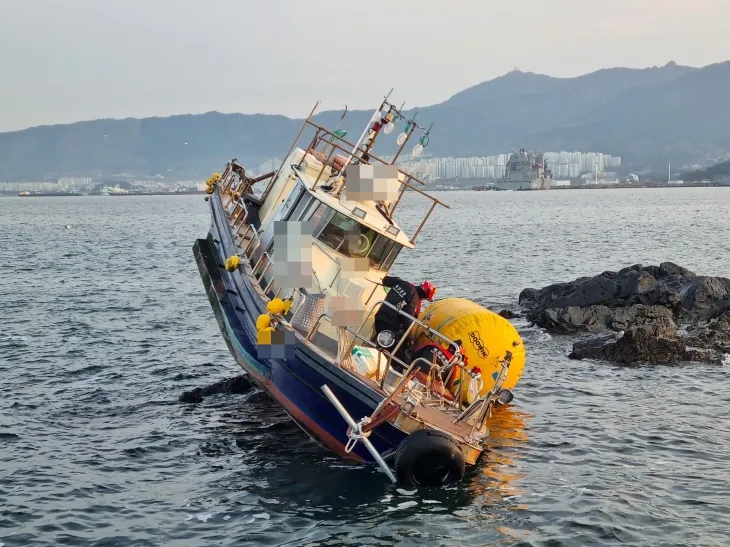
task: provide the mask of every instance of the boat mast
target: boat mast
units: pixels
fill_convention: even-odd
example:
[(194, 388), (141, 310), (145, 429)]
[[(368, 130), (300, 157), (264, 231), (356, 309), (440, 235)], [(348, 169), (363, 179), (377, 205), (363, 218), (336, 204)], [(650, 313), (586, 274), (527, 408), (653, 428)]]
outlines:
[(338, 196), (342, 188), (344, 181), (343, 175), (345, 170), (352, 160), (354, 156), (364, 139), (371, 129), (372, 124), (377, 115), (381, 112), (393, 90), (392, 87), (390, 91), (385, 97), (368, 121), (361, 135), (354, 145), (343, 166), (340, 170), (340, 176), (333, 190), (333, 195)]

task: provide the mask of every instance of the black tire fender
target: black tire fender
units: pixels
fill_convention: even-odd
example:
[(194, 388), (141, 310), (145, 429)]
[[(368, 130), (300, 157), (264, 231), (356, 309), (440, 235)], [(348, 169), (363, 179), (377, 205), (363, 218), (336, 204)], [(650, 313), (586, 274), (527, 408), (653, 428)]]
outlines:
[(465, 461), (463, 453), (455, 441), (445, 434), (434, 430), (422, 429), (411, 434), (401, 442), (397, 449), (395, 457), (395, 470), (399, 483), (405, 486), (440, 486), (447, 483), (460, 481), (465, 473)]

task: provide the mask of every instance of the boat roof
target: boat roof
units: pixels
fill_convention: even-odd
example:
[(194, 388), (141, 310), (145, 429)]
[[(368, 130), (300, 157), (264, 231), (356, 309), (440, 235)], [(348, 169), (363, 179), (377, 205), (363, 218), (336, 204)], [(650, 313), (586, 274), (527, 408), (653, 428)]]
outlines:
[[(415, 246), (393, 218), (393, 226), (399, 230), (396, 237), (385, 231), (392, 225), (375, 206), (375, 201), (349, 201), (345, 200), (346, 190), (343, 194), (343, 198), (339, 198), (322, 189), (319, 185), (313, 190), (311, 189), (316, 179), (305, 172), (294, 170), (296, 174), (302, 182), (309, 193), (317, 199), (338, 212), (373, 230), (387, 238), (392, 239), (404, 247), (413, 249)], [(365, 219), (353, 214), (355, 207), (365, 212)]]

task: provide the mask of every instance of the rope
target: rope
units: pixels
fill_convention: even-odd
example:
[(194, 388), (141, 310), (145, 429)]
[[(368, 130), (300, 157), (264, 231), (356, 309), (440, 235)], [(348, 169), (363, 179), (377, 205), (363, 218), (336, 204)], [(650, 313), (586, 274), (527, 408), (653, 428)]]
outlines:
[(370, 421), (369, 417), (364, 417), (363, 419), (356, 423), (356, 430), (348, 429), (348, 435), (349, 439), (345, 447), (345, 452), (350, 453), (354, 449), (356, 445), (359, 440), (364, 439), (370, 436), (371, 431), (363, 432), (362, 429), (363, 425), (367, 425)]

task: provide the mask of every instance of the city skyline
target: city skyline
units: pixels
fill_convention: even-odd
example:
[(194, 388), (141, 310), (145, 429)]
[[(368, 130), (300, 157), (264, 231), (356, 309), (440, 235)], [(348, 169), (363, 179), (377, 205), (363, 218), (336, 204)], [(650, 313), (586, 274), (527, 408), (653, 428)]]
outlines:
[[(423, 157), (413, 162), (409, 156), (403, 156), (398, 165), (403, 169), (426, 181), (461, 178), (498, 178), (504, 175), (505, 166), (513, 152), (484, 156), (452, 157)], [(543, 152), (546, 162), (554, 177), (577, 178), (586, 173), (595, 173), (597, 167), (599, 174), (607, 172), (607, 168), (621, 168), (622, 157), (601, 152), (561, 151), (559, 152)], [(258, 166), (256, 173), (261, 174), (277, 169), (282, 160), (272, 157)]]

